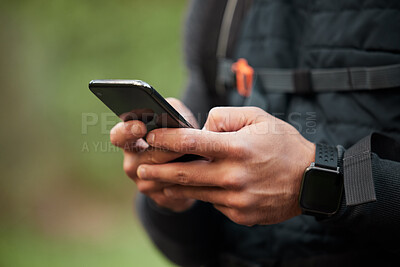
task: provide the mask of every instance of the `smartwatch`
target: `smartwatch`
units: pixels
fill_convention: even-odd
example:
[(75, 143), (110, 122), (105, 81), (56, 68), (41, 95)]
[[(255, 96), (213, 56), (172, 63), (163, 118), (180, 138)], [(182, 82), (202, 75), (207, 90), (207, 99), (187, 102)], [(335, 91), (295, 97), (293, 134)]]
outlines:
[(341, 202), (343, 190), (343, 176), (338, 165), (338, 152), (336, 147), (324, 144), (316, 144), (316, 151), (315, 160), (304, 172), (300, 191), (299, 202), (301, 209), (302, 207), (303, 214), (317, 216), (318, 218), (331, 216), (338, 212)]

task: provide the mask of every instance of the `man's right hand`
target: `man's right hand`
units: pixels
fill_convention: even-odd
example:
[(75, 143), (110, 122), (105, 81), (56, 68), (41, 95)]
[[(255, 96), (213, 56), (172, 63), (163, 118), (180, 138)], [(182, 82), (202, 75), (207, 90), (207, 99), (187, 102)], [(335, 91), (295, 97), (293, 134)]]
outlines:
[[(173, 199), (165, 196), (163, 189), (174, 184), (167, 183), (141, 180), (137, 174), (137, 169), (140, 164), (159, 164), (168, 162), (182, 156), (181, 154), (169, 151), (164, 151), (150, 147), (143, 138), (147, 132), (145, 124), (142, 122), (134, 119), (133, 121), (121, 122), (114, 126), (110, 133), (110, 139), (113, 144), (123, 149), (124, 155), (124, 159), (123, 168), (127, 175), (137, 184), (138, 190), (149, 197), (158, 205), (176, 212), (181, 212), (186, 210), (194, 204), (195, 200), (191, 199)], [(175, 99), (167, 99), (179, 112), (187, 113), (188, 111), (180, 101)]]

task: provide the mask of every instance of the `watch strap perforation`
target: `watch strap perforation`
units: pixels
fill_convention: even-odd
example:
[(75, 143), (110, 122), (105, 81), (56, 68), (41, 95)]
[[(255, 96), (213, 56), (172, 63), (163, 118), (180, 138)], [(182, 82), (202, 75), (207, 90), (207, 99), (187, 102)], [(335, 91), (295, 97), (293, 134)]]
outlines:
[(316, 145), (315, 166), (320, 167), (332, 169), (337, 169), (338, 165), (338, 152), (336, 147), (334, 146), (329, 145), (325, 144), (321, 144), (317, 143)]

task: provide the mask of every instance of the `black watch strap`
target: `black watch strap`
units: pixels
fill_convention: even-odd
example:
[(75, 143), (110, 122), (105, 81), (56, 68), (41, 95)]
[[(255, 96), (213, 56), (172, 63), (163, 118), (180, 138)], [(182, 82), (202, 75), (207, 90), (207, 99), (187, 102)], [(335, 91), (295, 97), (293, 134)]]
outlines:
[(331, 169), (335, 169), (336, 170), (338, 166), (338, 152), (336, 147), (325, 144), (321, 144), (317, 143), (316, 145), (315, 166)]

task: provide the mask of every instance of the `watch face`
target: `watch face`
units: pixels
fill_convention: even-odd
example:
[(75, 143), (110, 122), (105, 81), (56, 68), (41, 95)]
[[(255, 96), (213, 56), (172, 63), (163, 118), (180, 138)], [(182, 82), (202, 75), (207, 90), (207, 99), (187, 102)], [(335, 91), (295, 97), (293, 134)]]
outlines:
[(327, 214), (333, 214), (338, 210), (340, 203), (342, 193), (343, 185), (343, 180), (340, 174), (334, 171), (330, 171), (316, 167), (314, 167), (309, 169), (305, 172), (303, 180), (301, 196), (300, 200), (300, 204), (303, 209), (320, 213)]

